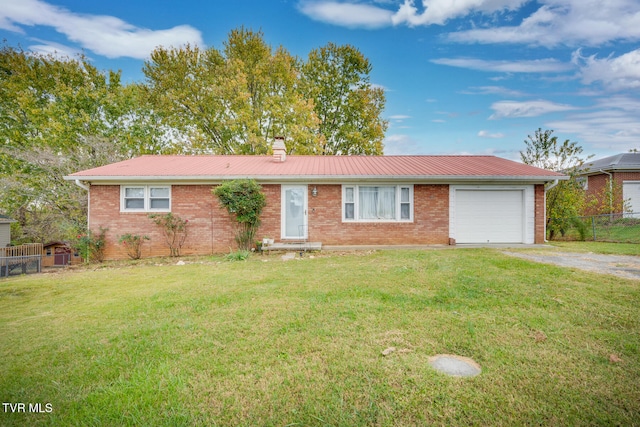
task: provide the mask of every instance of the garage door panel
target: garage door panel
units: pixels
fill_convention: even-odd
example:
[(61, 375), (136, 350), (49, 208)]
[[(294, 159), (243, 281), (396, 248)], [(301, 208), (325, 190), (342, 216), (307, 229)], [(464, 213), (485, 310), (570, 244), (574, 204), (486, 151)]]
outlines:
[(524, 192), (520, 190), (456, 190), (456, 242), (461, 243), (524, 243)]
[(640, 215), (640, 182), (634, 182), (623, 182), (623, 199), (628, 202), (632, 214), (628, 214), (627, 216), (633, 216), (639, 219)]

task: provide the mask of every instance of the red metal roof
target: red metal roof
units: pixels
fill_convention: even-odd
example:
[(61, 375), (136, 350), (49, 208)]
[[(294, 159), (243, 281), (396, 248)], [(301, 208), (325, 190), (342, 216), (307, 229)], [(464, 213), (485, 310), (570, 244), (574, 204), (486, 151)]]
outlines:
[(400, 179), (405, 178), (431, 180), (442, 178), (457, 178), (486, 180), (491, 179), (541, 180), (562, 179), (563, 175), (494, 156), (313, 156), (299, 156), (289, 155), (284, 162), (277, 162), (270, 156), (215, 156), (211, 155), (193, 156), (173, 156), (148, 155), (75, 173), (65, 178), (89, 181), (100, 181), (142, 179), (202, 180), (231, 179), (249, 177), (265, 180), (285, 180), (305, 178), (312, 179)]

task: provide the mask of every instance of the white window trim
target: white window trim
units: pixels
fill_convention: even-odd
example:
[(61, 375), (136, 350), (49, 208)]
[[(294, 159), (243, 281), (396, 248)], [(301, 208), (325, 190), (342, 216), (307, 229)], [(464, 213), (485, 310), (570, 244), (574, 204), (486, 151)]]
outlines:
[[(120, 210), (121, 213), (144, 212), (171, 212), (172, 200), (172, 195), (171, 186), (169, 185), (139, 184), (141, 185), (121, 185)], [(144, 208), (140, 209), (127, 209), (125, 202), (126, 188), (144, 188)], [(151, 196), (150, 198), (151, 188), (165, 188), (169, 190), (169, 208), (153, 209), (150, 206)]]
[[(342, 222), (347, 223), (410, 223), (414, 221), (414, 184), (408, 184), (373, 183), (372, 184), (365, 183), (363, 184), (342, 184), (341, 208), (342, 214)], [(394, 187), (396, 195), (395, 209), (396, 219), (359, 219), (359, 186), (369, 187), (373, 186), (382, 187)], [(354, 188), (354, 201), (348, 203), (354, 203), (354, 219), (348, 219), (345, 217), (346, 213), (345, 204), (347, 203), (346, 198), (346, 188)], [(401, 198), (402, 188), (409, 188), (409, 204), (410, 206), (408, 219), (401, 219)]]

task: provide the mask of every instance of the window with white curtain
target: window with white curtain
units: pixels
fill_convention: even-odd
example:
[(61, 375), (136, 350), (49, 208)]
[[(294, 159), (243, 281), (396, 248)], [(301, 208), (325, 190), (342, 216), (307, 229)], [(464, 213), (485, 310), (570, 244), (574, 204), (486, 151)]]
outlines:
[(343, 221), (365, 222), (386, 221), (411, 221), (413, 218), (413, 186), (409, 185), (343, 185)]

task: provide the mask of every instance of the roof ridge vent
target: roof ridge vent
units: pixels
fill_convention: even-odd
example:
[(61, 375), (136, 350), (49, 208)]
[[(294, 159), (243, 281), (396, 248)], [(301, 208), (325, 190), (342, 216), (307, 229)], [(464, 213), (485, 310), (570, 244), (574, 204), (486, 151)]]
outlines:
[(274, 140), (272, 148), (273, 152), (273, 160), (280, 163), (285, 162), (286, 158), (286, 146), (284, 141), (284, 137), (280, 136), (276, 136)]

